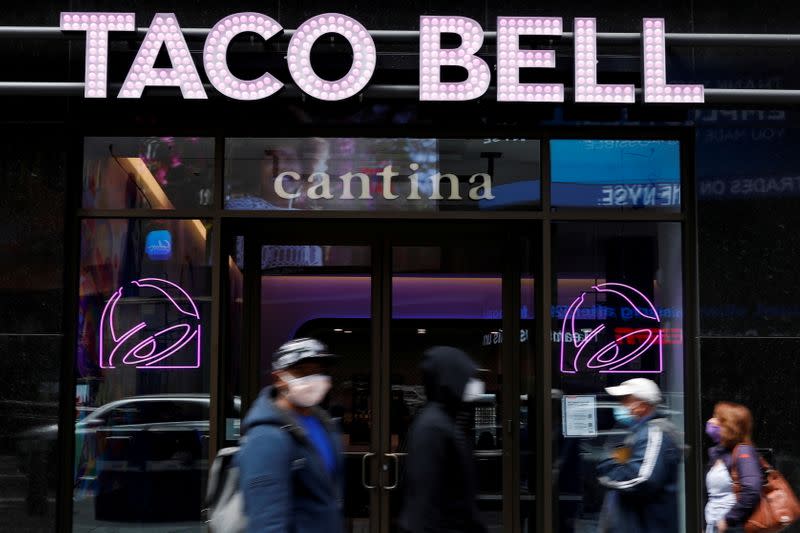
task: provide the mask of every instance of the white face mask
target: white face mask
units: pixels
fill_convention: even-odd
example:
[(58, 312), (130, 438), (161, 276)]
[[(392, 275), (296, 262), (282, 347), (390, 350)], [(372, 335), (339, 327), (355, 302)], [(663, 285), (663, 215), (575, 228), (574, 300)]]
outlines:
[(466, 385), (464, 391), (462, 400), (465, 402), (472, 402), (478, 400), (484, 394), (485, 390), (485, 383), (481, 380), (475, 378), (471, 378)]
[(319, 404), (331, 388), (331, 377), (323, 374), (314, 374), (307, 376), (296, 378), (285, 372), (283, 379), (287, 385), (286, 398), (294, 405), (298, 407), (311, 407)]

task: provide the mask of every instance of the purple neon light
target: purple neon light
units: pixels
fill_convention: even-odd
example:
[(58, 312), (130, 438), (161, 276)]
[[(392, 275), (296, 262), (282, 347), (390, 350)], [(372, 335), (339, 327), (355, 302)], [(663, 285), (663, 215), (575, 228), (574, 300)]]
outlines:
[[(152, 289), (161, 293), (172, 307), (188, 318), (187, 322), (172, 325), (157, 331), (142, 339), (136, 335), (147, 327), (146, 322), (140, 322), (122, 333), (115, 322), (117, 305), (123, 296), (123, 288), (119, 288), (111, 297), (106, 304), (101, 315), (99, 339), (99, 360), (101, 368), (115, 368), (119, 365), (132, 366), (138, 369), (188, 369), (199, 368), (201, 363), (201, 328), (199, 311), (194, 301), (184, 289), (172, 282), (159, 278), (143, 278), (130, 283), (138, 287)], [(180, 364), (160, 364), (164, 361), (187, 346), (193, 361)], [(158, 351), (158, 338), (172, 331), (184, 332), (178, 340)], [(167, 290), (177, 291), (191, 307), (185, 309)], [(109, 351), (105, 345), (107, 325), (113, 345)]]
[[(596, 371), (600, 373), (663, 373), (663, 341), (661, 328), (645, 328), (634, 330), (592, 351), (590, 344), (606, 327), (605, 323), (598, 325), (584, 336), (580, 334), (575, 322), (579, 310), (589, 293), (611, 293), (620, 297), (628, 303), (632, 309), (642, 317), (660, 324), (661, 320), (652, 301), (640, 291), (629, 285), (611, 282), (595, 285), (580, 294), (569, 307), (562, 323), (560, 345), (560, 369), (562, 373), (573, 374), (585, 371)], [(655, 370), (641, 370), (625, 368), (629, 364), (654, 350), (657, 350), (657, 366)], [(624, 339), (646, 335), (645, 341), (628, 353), (623, 353), (622, 347)], [(572, 339), (569, 351), (574, 350), (574, 354), (568, 354), (566, 335), (571, 333)], [(646, 305), (645, 311), (633, 301), (634, 298), (642, 300)]]

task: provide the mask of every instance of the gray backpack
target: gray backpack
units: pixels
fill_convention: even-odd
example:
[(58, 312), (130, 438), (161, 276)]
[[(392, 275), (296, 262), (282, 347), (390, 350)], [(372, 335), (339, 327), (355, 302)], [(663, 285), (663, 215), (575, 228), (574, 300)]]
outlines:
[(240, 473), (235, 458), (240, 446), (222, 448), (217, 454), (211, 467), (208, 478), (206, 500), (207, 509), (205, 510), (208, 529), (210, 533), (244, 533), (247, 528), (247, 518), (244, 512), (244, 498), (239, 486)]
[[(235, 459), (246, 436), (242, 436), (239, 441), (239, 446), (228, 447), (219, 450), (210, 469), (207, 484), (205, 517), (209, 533), (246, 533), (248, 521), (245, 514), (244, 503), (244, 497), (240, 489), (240, 471)], [(285, 416), (283, 422), (282, 429), (287, 431), (299, 444), (308, 447), (310, 444), (304, 430), (297, 425), (292, 418)], [(331, 421), (322, 411), (316, 410), (317, 414), (326, 425), (330, 425)]]

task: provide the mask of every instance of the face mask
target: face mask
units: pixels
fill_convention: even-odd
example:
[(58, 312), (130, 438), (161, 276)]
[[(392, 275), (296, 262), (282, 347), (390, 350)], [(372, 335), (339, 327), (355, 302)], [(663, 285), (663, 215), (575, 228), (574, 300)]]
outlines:
[(311, 407), (319, 404), (331, 388), (331, 377), (323, 374), (317, 374), (296, 378), (286, 373), (284, 380), (287, 385), (286, 398), (294, 405), (300, 407)]
[(711, 440), (716, 444), (720, 443), (721, 439), (721, 426), (707, 422), (706, 425), (705, 431)]
[(628, 426), (632, 425), (635, 421), (635, 416), (633, 415), (628, 407), (622, 405), (618, 405), (614, 407), (613, 413), (615, 420), (624, 426)]
[(485, 386), (484, 382), (475, 378), (471, 378), (466, 385), (463, 394), (462, 398), (464, 402), (472, 402), (478, 400), (484, 394), (485, 390)]

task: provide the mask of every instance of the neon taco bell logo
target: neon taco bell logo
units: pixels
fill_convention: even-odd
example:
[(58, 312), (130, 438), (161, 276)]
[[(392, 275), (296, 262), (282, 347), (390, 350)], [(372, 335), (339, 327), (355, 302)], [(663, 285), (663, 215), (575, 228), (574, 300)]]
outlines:
[[(353, 97), (365, 88), (372, 78), (377, 63), (377, 48), (367, 29), (355, 19), (339, 13), (327, 13), (310, 18), (298, 27), (289, 41), (286, 59), (291, 79), (305, 94), (323, 101), (338, 101)], [(419, 24), (419, 100), (424, 101), (468, 101), (483, 97), (491, 82), (491, 66), (478, 54), (486, 34), (476, 20), (459, 16), (421, 16)], [(146, 87), (177, 87), (184, 99), (208, 99), (207, 94), (175, 13), (156, 13), (116, 98), (139, 99)], [(551, 69), (557, 67), (555, 50), (520, 48), (520, 36), (559, 36), (564, 33), (562, 17), (497, 17), (497, 47), (496, 68), (497, 100), (503, 102), (565, 102), (565, 85), (558, 83), (524, 83), (520, 81), (520, 69)], [(212, 27), (203, 46), (202, 63), (206, 76), (215, 90), (234, 100), (257, 100), (267, 98), (280, 91), (284, 84), (267, 71), (255, 79), (240, 79), (231, 72), (227, 63), (228, 46), (237, 35), (246, 32), (259, 34), (266, 42), (281, 34), (284, 28), (268, 15), (252, 12), (243, 12), (224, 17)], [(107, 99), (109, 32), (131, 32), (136, 30), (135, 13), (117, 13), (61, 12), (60, 29), (86, 32), (85, 98)], [(669, 84), (666, 64), (665, 19), (645, 17), (642, 21), (642, 46), (641, 61), (643, 103), (695, 104), (704, 102), (704, 86), (699, 84)], [(597, 82), (597, 26), (595, 17), (574, 18), (574, 101), (579, 103), (628, 104), (635, 102), (635, 87), (631, 84), (601, 84)], [(319, 77), (311, 63), (311, 47), (321, 36), (334, 32), (348, 41), (353, 51), (350, 70), (339, 80), (332, 81)], [(443, 66), (458, 67), (467, 74), (461, 82), (442, 82), (440, 73)], [(441, 34), (457, 34), (461, 40), (457, 47), (441, 48)], [(156, 58), (162, 48), (166, 49), (171, 65), (167, 68), (155, 68)]]
[(149, 369), (195, 369), (201, 366), (201, 332), (200, 315), (196, 304), (186, 291), (173, 282), (158, 278), (144, 278), (130, 282), (126, 289), (139, 293), (146, 291), (152, 295), (157, 305), (165, 307), (163, 314), (173, 317), (164, 324), (163, 316), (158, 325), (152, 326), (141, 320), (141, 309), (139, 305), (123, 306), (125, 287), (120, 287), (110, 298), (104, 307), (101, 315), (99, 338), (99, 363), (101, 368), (108, 369), (126, 366), (144, 370)]

